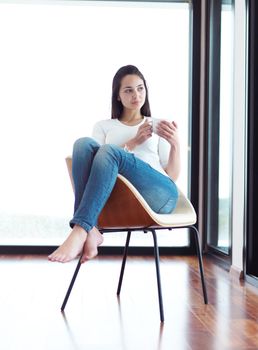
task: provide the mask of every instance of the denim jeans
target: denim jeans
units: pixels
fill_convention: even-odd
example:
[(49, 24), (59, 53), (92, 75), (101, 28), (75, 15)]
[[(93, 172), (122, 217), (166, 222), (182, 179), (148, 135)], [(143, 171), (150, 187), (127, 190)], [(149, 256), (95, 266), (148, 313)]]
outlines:
[(177, 188), (173, 181), (167, 176), (152, 168), (150, 165), (115, 145), (107, 144), (101, 146), (94, 140), (88, 137), (84, 137), (77, 140), (74, 145), (73, 152), (73, 164), (72, 169), (75, 191), (74, 215), (70, 223), (71, 228), (76, 224), (84, 228), (87, 232), (97, 225), (98, 217), (101, 211), (109, 197), (115, 184), (118, 173), (122, 175), (130, 181), (134, 187), (138, 190), (149, 205), (156, 213), (170, 213), (176, 206), (178, 195)]

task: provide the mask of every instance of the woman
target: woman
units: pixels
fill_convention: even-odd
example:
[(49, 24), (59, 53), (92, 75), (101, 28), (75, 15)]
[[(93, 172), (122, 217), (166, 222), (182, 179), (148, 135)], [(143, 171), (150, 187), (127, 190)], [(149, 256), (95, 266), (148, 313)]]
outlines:
[[(177, 189), (174, 181), (178, 178), (180, 167), (179, 143), (176, 123), (163, 120), (159, 120), (151, 118), (146, 81), (140, 71), (135, 66), (129, 65), (120, 68), (114, 76), (112, 90), (112, 119), (97, 122), (93, 131), (93, 138), (81, 138), (75, 142), (73, 152), (73, 177), (75, 188), (75, 196), (74, 215), (70, 223), (72, 230), (70, 234), (63, 244), (49, 256), (49, 261), (67, 262), (82, 254), (81, 261), (82, 263), (95, 257), (98, 253), (98, 247), (103, 241), (103, 237), (96, 227), (98, 217), (108, 198), (115, 184), (118, 173), (124, 176), (135, 186), (155, 212), (162, 213), (169, 213), (175, 208), (178, 196)], [(162, 159), (161, 149), (165, 139), (170, 147), (168, 159)]]

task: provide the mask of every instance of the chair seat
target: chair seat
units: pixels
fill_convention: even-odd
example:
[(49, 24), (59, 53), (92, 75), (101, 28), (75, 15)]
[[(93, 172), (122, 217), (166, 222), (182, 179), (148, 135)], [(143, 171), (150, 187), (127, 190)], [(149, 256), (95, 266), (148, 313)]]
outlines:
[(153, 227), (170, 227), (170, 228), (190, 226), (196, 223), (196, 214), (194, 208), (189, 201), (179, 189), (179, 196), (177, 205), (171, 214), (159, 214), (153, 211), (139, 192), (126, 178), (119, 174), (114, 188), (110, 196), (99, 217), (98, 224), (99, 228), (104, 229), (134, 228)]

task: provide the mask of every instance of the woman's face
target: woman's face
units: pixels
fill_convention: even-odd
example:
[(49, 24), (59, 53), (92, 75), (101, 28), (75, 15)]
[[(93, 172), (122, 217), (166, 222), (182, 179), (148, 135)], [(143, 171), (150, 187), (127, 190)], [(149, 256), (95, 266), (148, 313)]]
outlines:
[(121, 81), (121, 83), (119, 93), (118, 100), (120, 100), (124, 108), (130, 110), (140, 110), (143, 105), (144, 105), (146, 96), (146, 91), (143, 80), (137, 75), (126, 75)]

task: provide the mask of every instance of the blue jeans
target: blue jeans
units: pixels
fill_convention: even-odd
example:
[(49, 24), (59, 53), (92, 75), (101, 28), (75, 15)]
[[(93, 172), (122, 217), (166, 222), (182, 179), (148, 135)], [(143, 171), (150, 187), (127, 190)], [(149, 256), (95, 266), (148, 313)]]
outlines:
[(71, 228), (76, 224), (82, 227), (88, 232), (97, 224), (98, 217), (101, 211), (109, 197), (115, 184), (118, 173), (122, 175), (129, 180), (140, 193), (152, 209), (158, 213), (170, 213), (176, 206), (178, 195), (177, 188), (173, 181), (167, 176), (152, 168), (150, 165), (115, 145), (107, 144), (100, 146), (96, 141), (88, 137), (77, 139), (74, 145), (73, 152), (73, 165), (72, 169), (75, 191), (74, 215), (70, 223)]

